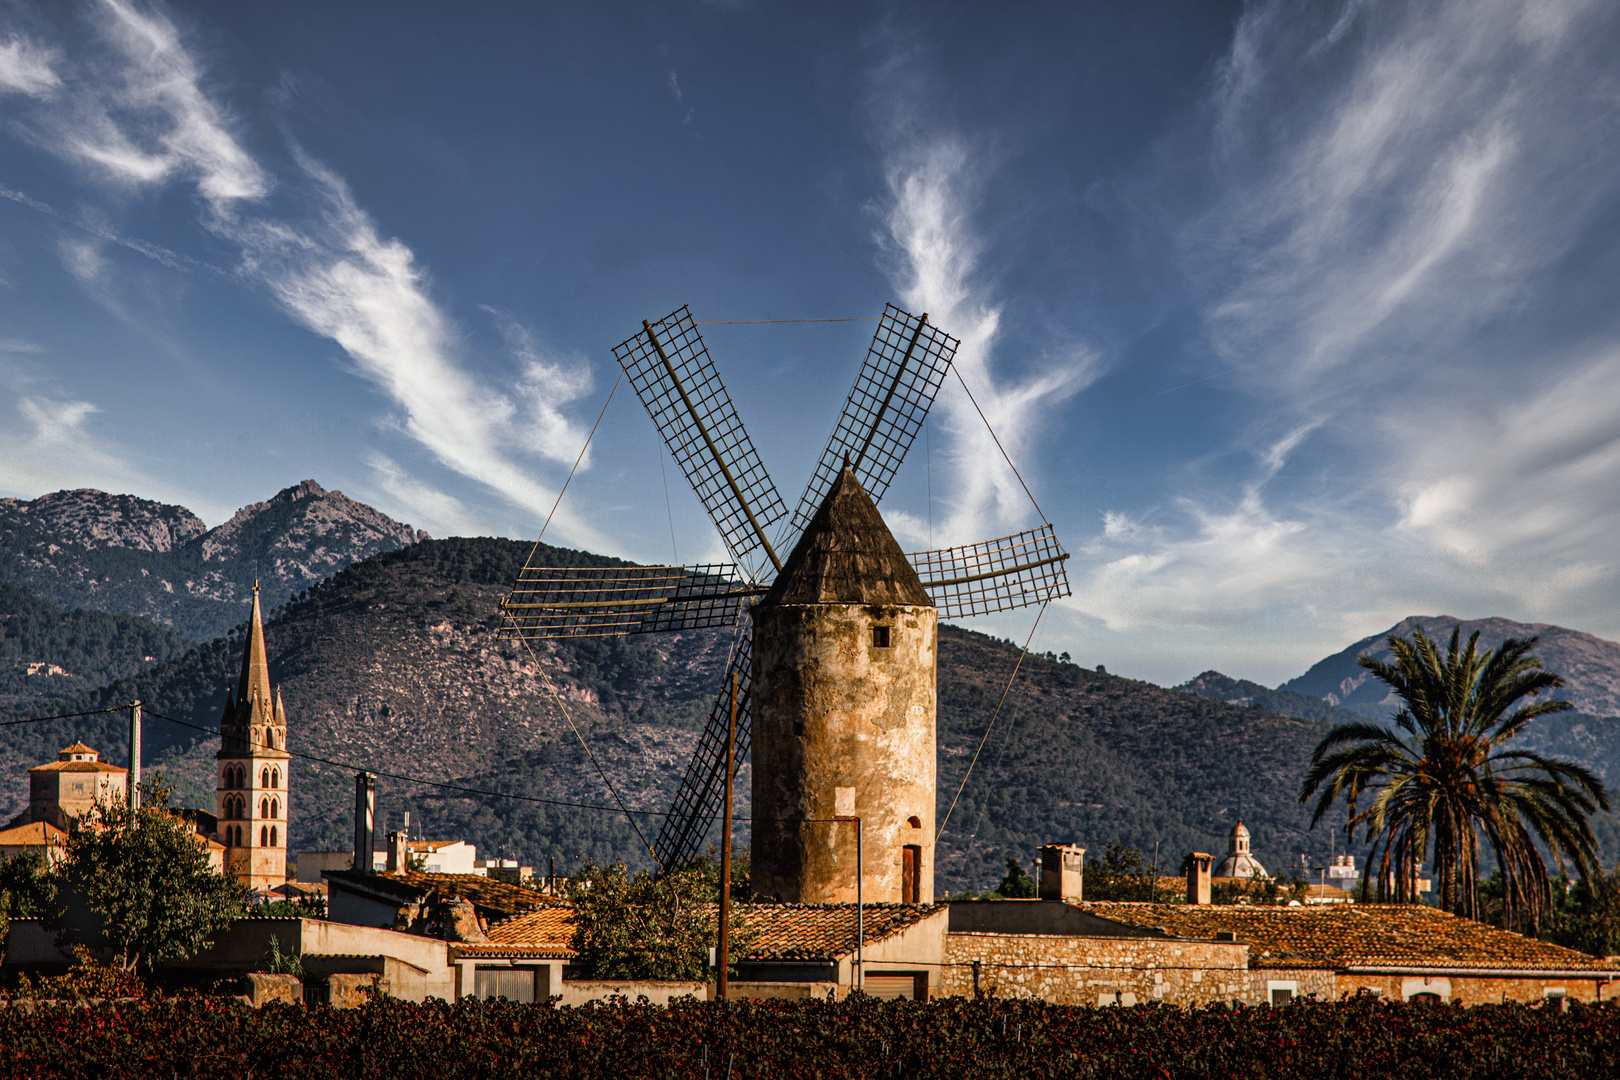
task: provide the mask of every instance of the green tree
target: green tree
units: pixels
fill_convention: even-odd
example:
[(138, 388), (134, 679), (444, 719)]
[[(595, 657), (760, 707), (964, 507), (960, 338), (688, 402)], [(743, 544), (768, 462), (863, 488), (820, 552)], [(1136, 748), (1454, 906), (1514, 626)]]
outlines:
[[(591, 977), (606, 979), (705, 980), (709, 977), (709, 948), (716, 946), (718, 929), (712, 881), (702, 868), (679, 869), (660, 876), (648, 870), (632, 877), (621, 862), (603, 866), (588, 862), (566, 885), (566, 896), (573, 906), (575, 930), (572, 942), (579, 964)], [(732, 907), (730, 955), (734, 963), (751, 946), (756, 935), (749, 929), (744, 908)]]
[(1587, 816), (1610, 805), (1601, 781), (1587, 769), (1510, 746), (1536, 718), (1572, 708), (1569, 702), (1545, 696), (1565, 683), (1531, 654), (1537, 638), (1505, 641), (1499, 650), (1479, 650), (1477, 631), (1462, 648), (1457, 626), (1445, 654), (1419, 629), (1410, 641), (1391, 636), (1394, 664), (1363, 656), (1359, 662), (1390, 687), (1404, 704), (1390, 726), (1369, 722), (1337, 724), (1317, 746), (1299, 796), (1303, 803), (1316, 796), (1313, 826), (1341, 799), (1348, 807), (1347, 835), (1364, 830), (1372, 844), (1363, 898), (1375, 881), (1379, 901), (1414, 902), (1420, 866), (1432, 856), (1442, 910), (1479, 919), (1481, 902), (1477, 871), (1482, 838), (1502, 870), (1504, 925), (1537, 927), (1552, 904), (1551, 880), (1537, 841), (1562, 865), (1568, 858), (1589, 878), (1597, 868), (1597, 845)]
[(1006, 899), (1036, 898), (1040, 895), (1038, 884), (1032, 876), (1025, 872), (1018, 860), (1009, 856), (1006, 860), (1007, 873), (994, 891)]
[(167, 809), (172, 789), (161, 785), (142, 785), (143, 804), (137, 811), (120, 802), (99, 804), (69, 834), (64, 858), (55, 871), (60, 893), (50, 923), (73, 934), (86, 923), (96, 928), (87, 935), (90, 944), (111, 949), (122, 969), (151, 971), (160, 962), (187, 958), (211, 943), (214, 935), (243, 913), (242, 888), (210, 866), (205, 849), (192, 825)]
[(1086, 866), (1082, 894), (1084, 899), (1102, 901), (1139, 901), (1172, 902), (1181, 894), (1177, 888), (1160, 886), (1155, 868), (1144, 853), (1133, 847), (1117, 842), (1109, 842), (1102, 858)]

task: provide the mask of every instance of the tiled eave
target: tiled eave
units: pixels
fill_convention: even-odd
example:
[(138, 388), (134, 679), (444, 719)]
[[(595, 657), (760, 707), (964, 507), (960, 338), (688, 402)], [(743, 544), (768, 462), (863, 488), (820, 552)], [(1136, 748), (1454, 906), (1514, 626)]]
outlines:
[(1561, 969), (1463, 967), (1439, 965), (1385, 965), (1371, 964), (1347, 966), (1337, 969), (1347, 974), (1408, 976), (1415, 975), (1432, 975), (1496, 978), (1554, 978), (1620, 980), (1620, 970), (1604, 970), (1591, 968)]

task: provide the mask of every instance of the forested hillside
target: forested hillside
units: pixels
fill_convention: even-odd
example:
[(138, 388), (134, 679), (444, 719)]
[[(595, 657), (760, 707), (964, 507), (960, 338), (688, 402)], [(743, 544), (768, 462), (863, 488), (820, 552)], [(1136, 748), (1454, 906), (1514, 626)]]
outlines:
[(184, 640), (172, 629), (142, 617), (83, 610), (66, 611), (33, 595), (27, 590), (0, 582), (0, 706), (78, 695), (180, 655), (186, 649)]
[[(531, 545), (491, 538), (422, 542), (354, 564), (270, 614), (267, 626), (272, 672), (286, 699), (293, 750), (344, 764), (293, 761), (290, 836), (294, 849), (344, 849), (351, 835), (351, 765), (500, 792), (521, 798), (478, 797), (381, 777), (377, 794), (384, 828), (397, 827), (405, 809), (428, 836), (466, 838), (486, 853), (570, 867), (586, 856), (647, 864), (646, 848), (621, 814), (554, 806), (536, 800), (612, 805), (613, 798), (521, 645), (496, 641), (497, 607)], [(1311, 831), (1296, 792), (1310, 752), (1333, 718), (1295, 718), (1088, 670), (1047, 657), (1028, 657), (938, 845), (939, 889), (984, 888), (1000, 879), (1007, 855), (1029, 860), (1042, 842), (1075, 841), (1097, 852), (1116, 839), (1137, 846), (1173, 872), (1188, 849), (1223, 853), (1226, 833), (1239, 811), (1254, 832), (1255, 853), (1274, 871), (1286, 871), (1303, 854), (1320, 866), (1330, 844), (1326, 828)], [(634, 810), (666, 808), (707, 714), (730, 643), (725, 631), (562, 642), (540, 653), (571, 718), (613, 784)], [(52, 713), (146, 701), (146, 760), (162, 765), (191, 805), (212, 806), (216, 738), (157, 719), (158, 715), (213, 728), (241, 660), (235, 632), (100, 689), (49, 703)], [(1019, 654), (1015, 645), (948, 625), (940, 630), (939, 813), (943, 819)], [(126, 757), (126, 717), (119, 715), (0, 728), (0, 821), (26, 799), (26, 770), (80, 737), (120, 764)], [(1551, 750), (1572, 751), (1607, 766), (1620, 722), (1563, 716), (1533, 735)], [(739, 841), (746, 844), (750, 775), (745, 764), (739, 775)], [(541, 548), (557, 564), (612, 564), (588, 553)], [(29, 706), (12, 706), (0, 720), (39, 714)], [(648, 840), (656, 833), (657, 817), (640, 819)], [(1607, 817), (1601, 825), (1606, 842), (1616, 834)]]

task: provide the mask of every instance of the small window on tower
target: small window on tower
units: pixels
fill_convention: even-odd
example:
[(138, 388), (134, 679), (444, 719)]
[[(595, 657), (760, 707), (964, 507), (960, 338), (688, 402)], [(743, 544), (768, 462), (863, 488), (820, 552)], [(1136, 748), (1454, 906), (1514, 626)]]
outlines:
[(874, 648), (886, 649), (891, 647), (891, 627), (879, 625), (872, 627), (872, 644)]

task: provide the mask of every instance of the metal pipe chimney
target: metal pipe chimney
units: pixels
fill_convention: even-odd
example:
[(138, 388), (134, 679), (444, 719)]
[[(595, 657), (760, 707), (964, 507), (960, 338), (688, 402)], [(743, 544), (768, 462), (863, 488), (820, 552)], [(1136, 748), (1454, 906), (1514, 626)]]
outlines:
[(375, 776), (366, 771), (355, 775), (354, 859), (353, 870), (370, 875), (373, 871), (373, 860), (372, 856), (375, 821)]

